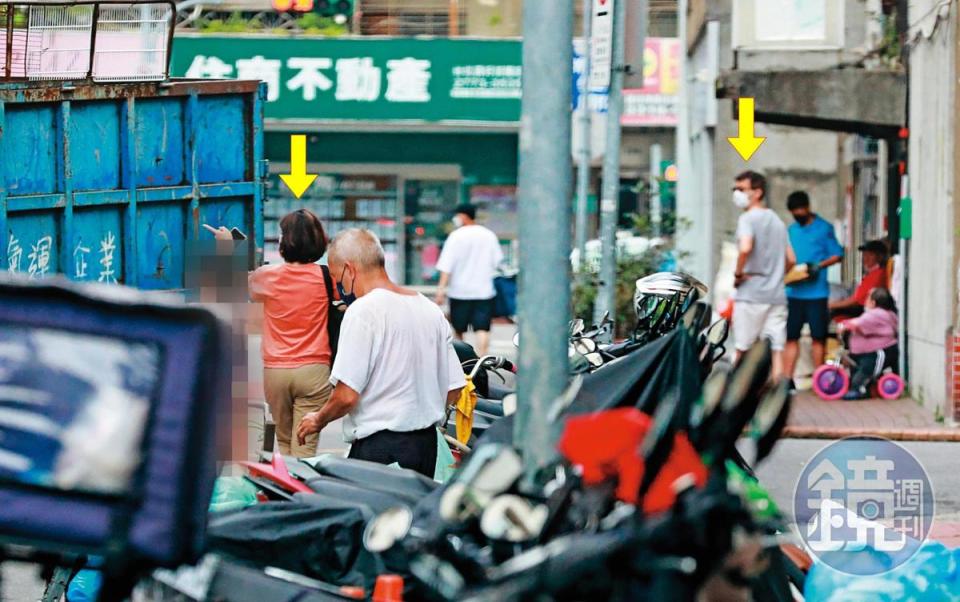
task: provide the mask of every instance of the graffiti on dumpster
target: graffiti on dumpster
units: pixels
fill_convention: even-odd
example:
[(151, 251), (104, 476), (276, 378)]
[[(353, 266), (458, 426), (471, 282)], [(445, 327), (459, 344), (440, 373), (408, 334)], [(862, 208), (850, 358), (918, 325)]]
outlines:
[(30, 263), (28, 269), (28, 273), (31, 278), (44, 276), (48, 273), (50, 265), (50, 251), (53, 241), (51, 236), (43, 236), (35, 244), (31, 245), (31, 251), (28, 256)]
[(20, 264), (23, 250), (18, 239), (11, 233), (9, 237), (7, 252), (8, 262), (8, 270), (13, 273), (20, 272)]
[[(12, 273), (26, 273), (31, 278), (39, 278), (51, 273), (51, 253), (53, 249), (53, 237), (49, 235), (43, 236), (25, 246), (20, 239), (10, 232), (7, 247), (7, 269)], [(117, 242), (115, 234), (111, 231), (106, 231), (100, 241), (97, 249), (99, 269), (96, 274), (88, 272), (90, 265), (87, 258), (93, 250), (80, 238), (72, 252), (74, 264), (73, 277), (78, 280), (85, 280), (95, 278), (98, 282), (111, 283), (118, 283), (116, 258)], [(30, 251), (26, 255), (27, 269), (23, 269), (25, 248)]]

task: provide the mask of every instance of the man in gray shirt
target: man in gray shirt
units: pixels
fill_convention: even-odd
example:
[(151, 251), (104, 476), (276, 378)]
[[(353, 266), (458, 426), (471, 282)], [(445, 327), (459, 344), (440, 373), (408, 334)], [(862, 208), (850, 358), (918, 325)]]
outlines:
[(739, 252), (735, 276), (736, 289), (733, 320), (734, 339), (738, 358), (762, 337), (770, 339), (773, 351), (773, 377), (778, 378), (783, 374), (782, 353), (786, 337), (787, 305), (783, 275), (796, 263), (785, 224), (766, 204), (766, 178), (757, 172), (747, 171), (735, 177), (734, 203), (744, 211), (738, 218), (736, 235)]

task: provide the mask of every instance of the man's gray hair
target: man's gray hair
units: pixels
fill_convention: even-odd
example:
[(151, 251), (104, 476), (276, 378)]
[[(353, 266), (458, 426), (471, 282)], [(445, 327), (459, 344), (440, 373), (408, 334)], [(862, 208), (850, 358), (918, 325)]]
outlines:
[(349, 262), (364, 270), (383, 268), (385, 264), (385, 257), (383, 248), (377, 236), (371, 230), (356, 228), (351, 228), (339, 232), (333, 239), (328, 250), (330, 260), (340, 264)]

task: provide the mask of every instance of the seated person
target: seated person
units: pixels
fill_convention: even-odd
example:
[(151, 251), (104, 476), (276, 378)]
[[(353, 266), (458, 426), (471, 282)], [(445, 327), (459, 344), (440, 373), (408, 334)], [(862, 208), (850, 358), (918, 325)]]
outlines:
[(465, 378), (453, 346), (451, 329), (441, 309), (421, 294), (394, 284), (387, 275), (383, 248), (374, 234), (367, 230), (349, 229), (339, 233), (329, 246), (329, 268), (336, 277), (340, 298), (349, 305), (342, 322), (337, 354), (332, 368), (330, 381), (335, 387), (326, 405), (319, 411), (307, 414), (300, 422), (297, 433), (301, 445), (312, 433), (318, 433), (329, 423), (344, 416), (344, 439), (352, 445), (348, 457), (386, 464), (395, 463), (433, 478), (437, 452), (437, 424), (443, 421), (447, 404), (457, 400)]
[(851, 378), (850, 390), (843, 398), (849, 400), (865, 399), (868, 395), (868, 385), (888, 367), (896, 372), (899, 361), (898, 338), (898, 319), (895, 303), (889, 291), (885, 288), (874, 288), (868, 295), (864, 313), (860, 316), (841, 323), (840, 329), (849, 333), (849, 348), (852, 359), (857, 363)]
[(886, 246), (881, 240), (873, 240), (858, 247), (862, 254), (864, 274), (853, 295), (844, 299), (830, 302), (829, 307), (832, 320), (842, 319), (859, 316), (863, 311), (871, 290), (875, 288), (888, 288), (886, 265), (888, 252)]

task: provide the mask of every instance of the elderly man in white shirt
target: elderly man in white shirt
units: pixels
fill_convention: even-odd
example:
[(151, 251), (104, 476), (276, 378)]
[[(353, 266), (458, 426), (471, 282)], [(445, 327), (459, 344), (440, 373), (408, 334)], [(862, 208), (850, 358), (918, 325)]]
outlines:
[(450, 327), (440, 309), (420, 293), (395, 285), (386, 274), (383, 249), (377, 237), (369, 230), (351, 229), (336, 235), (329, 248), (328, 265), (337, 279), (341, 299), (349, 304), (341, 328), (337, 355), (332, 369), (330, 381), (335, 388), (328, 402), (320, 411), (305, 415), (298, 428), (299, 439), (319, 432), (329, 423), (344, 416), (344, 439), (351, 444), (349, 457), (387, 464), (395, 463), (430, 477), (434, 475), (437, 447), (436, 425), (444, 419), (446, 405), (455, 401), (466, 381), (453, 347)]

